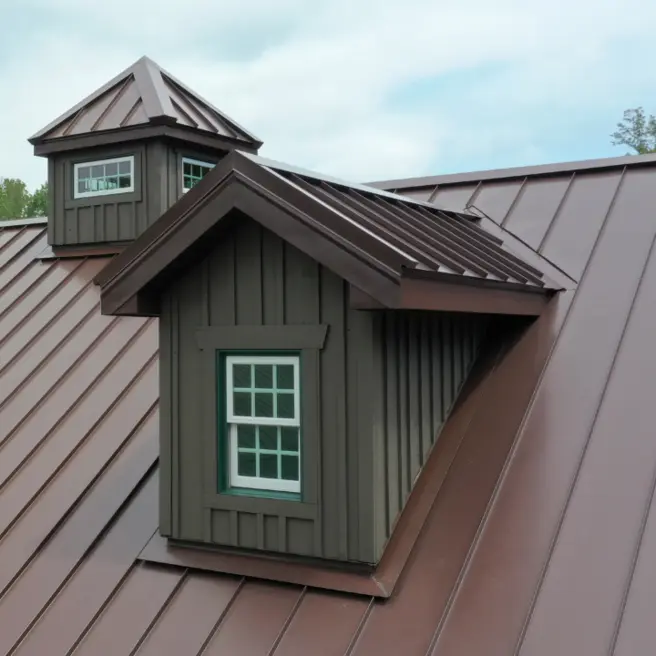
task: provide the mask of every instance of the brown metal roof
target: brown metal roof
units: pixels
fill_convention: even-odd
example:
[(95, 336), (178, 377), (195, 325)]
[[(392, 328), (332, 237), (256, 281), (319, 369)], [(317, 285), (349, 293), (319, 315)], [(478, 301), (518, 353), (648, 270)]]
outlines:
[(36, 145), (54, 140), (153, 125), (173, 125), (234, 141), (247, 146), (259, 147), (262, 143), (259, 139), (190, 89), (147, 57), (143, 57), (114, 78), (31, 137), (29, 142)]
[[(148, 230), (122, 252), (97, 280), (103, 286), (103, 310), (120, 313), (126, 302), (137, 295), (187, 253), (190, 246), (198, 243), (235, 209), (241, 210), (337, 273), (385, 307), (411, 307), (415, 309), (455, 309), (466, 311), (466, 307), (425, 306), (418, 299), (425, 286), (436, 283), (431, 289), (431, 302), (437, 303), (440, 292), (436, 285), (459, 285), (493, 287), (497, 290), (520, 290), (523, 303), (530, 295), (525, 292), (539, 292), (541, 297), (526, 310), (517, 309), (521, 303), (508, 304), (511, 313), (537, 314), (543, 308), (545, 291), (560, 288), (534, 266), (526, 263), (504, 244), (502, 239), (481, 229), (474, 218), (456, 212), (440, 210), (428, 205), (374, 189), (342, 182), (301, 171), (251, 155), (233, 152), (221, 161), (209, 175)], [(460, 287), (449, 295), (466, 297), (468, 292)], [(478, 311), (505, 312), (500, 305)]]
[(521, 232), (579, 282), (550, 301), (547, 309), (479, 381), (473, 381), (436, 444), (423, 485), (437, 487), (435, 500), (392, 597), (386, 601), (144, 563), (137, 558), (157, 527), (157, 338), (154, 320), (101, 317), (93, 278), (103, 260), (34, 260), (44, 245), (44, 229), (36, 224), (0, 229), (0, 654), (140, 654), (356, 655), (535, 656), (559, 654), (632, 656), (653, 653), (656, 591), (656, 442), (652, 411), (656, 355), (653, 346), (656, 300), (656, 224), (650, 211), (656, 202), (656, 167), (639, 165), (613, 172), (591, 170), (526, 180), (509, 200), (492, 179), (478, 189), (488, 211), (508, 206), (505, 226)]

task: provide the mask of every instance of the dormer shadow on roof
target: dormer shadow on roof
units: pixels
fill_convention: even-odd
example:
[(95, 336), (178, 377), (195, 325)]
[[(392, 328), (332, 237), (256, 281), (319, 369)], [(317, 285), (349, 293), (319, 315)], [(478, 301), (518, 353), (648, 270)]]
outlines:
[(148, 58), (143, 57), (28, 139), (36, 155), (48, 157), (49, 205), (49, 242), (52, 247), (118, 250), (139, 235), (226, 155), (234, 149), (256, 153), (263, 142)]
[[(173, 562), (223, 571), (347, 590), (384, 597), (390, 595), (422, 523), (415, 521), (401, 522), (416, 482), (445, 421), (491, 336), (502, 326), (541, 314), (556, 289), (540, 271), (528, 265), (464, 214), (448, 212), (389, 193), (336, 180), (236, 151), (222, 160), (201, 182), (121, 253), (97, 277), (103, 314), (160, 316), (160, 533), (141, 555), (146, 560)], [(388, 553), (396, 554), (392, 575), (383, 560)], [(327, 564), (342, 573), (326, 577)], [(162, 553), (161, 535), (169, 541)]]

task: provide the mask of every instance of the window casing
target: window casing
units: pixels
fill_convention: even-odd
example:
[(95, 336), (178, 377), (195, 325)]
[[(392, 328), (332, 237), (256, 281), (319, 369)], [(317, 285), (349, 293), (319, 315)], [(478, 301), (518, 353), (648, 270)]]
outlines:
[(135, 185), (134, 155), (87, 162), (74, 163), (73, 188), (73, 198), (75, 199), (108, 195), (134, 192)]
[(213, 163), (203, 161), (185, 157), (182, 157), (182, 187), (183, 193), (185, 193), (194, 186), (210, 171), (214, 168), (215, 164)]
[(224, 359), (225, 385), (221, 386), (225, 393), (226, 425), (224, 431), (227, 437), (228, 487), (234, 490), (249, 490), (301, 494), (301, 445), (300, 354), (254, 355), (227, 355)]

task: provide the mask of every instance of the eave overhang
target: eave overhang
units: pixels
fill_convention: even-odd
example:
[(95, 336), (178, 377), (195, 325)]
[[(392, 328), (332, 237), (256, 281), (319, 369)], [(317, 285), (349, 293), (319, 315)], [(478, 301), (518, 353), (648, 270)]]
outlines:
[(151, 139), (170, 139), (206, 148), (231, 150), (238, 149), (247, 152), (256, 153), (261, 145), (261, 141), (250, 144), (241, 140), (207, 131), (203, 131), (178, 125), (167, 117), (162, 117), (162, 121), (153, 121), (149, 124), (72, 136), (55, 138), (34, 143), (34, 155), (39, 156), (47, 156), (57, 153), (87, 149), (93, 147), (117, 145), (128, 142), (141, 141)]

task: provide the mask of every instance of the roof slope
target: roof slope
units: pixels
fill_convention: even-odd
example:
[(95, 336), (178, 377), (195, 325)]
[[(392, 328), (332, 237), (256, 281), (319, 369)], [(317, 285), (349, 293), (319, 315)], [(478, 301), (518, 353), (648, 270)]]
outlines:
[[(603, 208), (597, 194), (578, 195), (578, 215), (567, 220), (537, 211), (540, 228), (578, 277), (579, 283), (556, 297), (502, 359), (464, 395), (429, 460), (430, 473), (417, 484), (418, 495), (437, 485), (437, 497), (392, 598), (383, 601), (140, 563), (136, 558), (157, 525), (156, 331), (152, 320), (100, 316), (97, 290), (89, 283), (103, 261), (33, 261), (43, 246), (43, 229), (35, 225), (0, 230), (0, 613), (0, 654), (225, 654), (392, 654), (453, 656), (537, 656), (559, 654), (631, 656), (653, 652), (656, 591), (656, 442), (652, 414), (656, 353), (652, 346), (656, 307), (656, 222), (647, 210), (656, 203), (656, 167), (631, 166), (621, 172)], [(595, 176), (587, 189), (598, 189)]]
[(107, 83), (32, 136), (29, 141), (34, 145), (48, 141), (128, 128), (151, 125), (176, 125), (241, 142), (245, 145), (261, 146), (261, 141), (256, 137), (190, 89), (147, 57), (143, 57)]
[[(579, 162), (467, 173), (371, 183), (376, 187), (398, 192), (423, 202), (454, 211), (471, 213), (483, 217), (482, 225), (500, 235), (511, 235), (575, 280), (580, 280), (585, 260), (581, 255), (581, 248), (590, 248), (616, 196), (625, 171), (630, 170), (634, 176), (638, 169), (645, 168), (651, 172), (656, 164), (656, 154), (602, 159)], [(516, 246), (516, 252), (531, 261), (525, 250)]]

